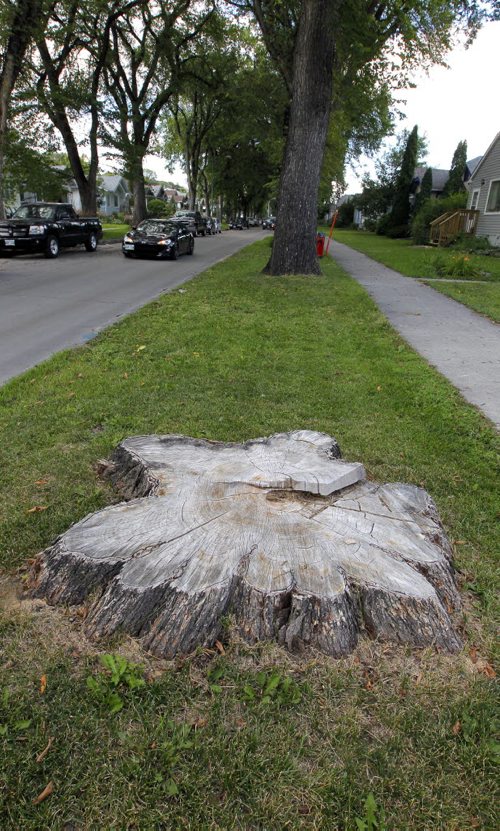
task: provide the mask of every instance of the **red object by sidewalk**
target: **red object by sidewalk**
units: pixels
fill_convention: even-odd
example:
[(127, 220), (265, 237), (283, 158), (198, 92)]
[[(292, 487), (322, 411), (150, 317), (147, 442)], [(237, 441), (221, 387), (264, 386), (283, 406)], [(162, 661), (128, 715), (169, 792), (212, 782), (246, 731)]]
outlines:
[(330, 242), (332, 238), (333, 232), (336, 222), (338, 215), (338, 209), (334, 214), (331, 225), (327, 244), (326, 249), (326, 254), (329, 254), (328, 253)]
[(318, 257), (322, 257), (324, 253), (325, 238), (324, 234), (320, 233), (319, 232), (316, 236), (316, 252)]

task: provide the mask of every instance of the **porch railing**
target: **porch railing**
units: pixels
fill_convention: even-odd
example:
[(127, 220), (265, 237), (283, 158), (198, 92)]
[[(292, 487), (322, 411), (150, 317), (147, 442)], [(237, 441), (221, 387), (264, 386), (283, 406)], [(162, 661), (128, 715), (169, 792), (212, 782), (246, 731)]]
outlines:
[(449, 245), (456, 237), (462, 234), (473, 236), (476, 231), (479, 215), (479, 210), (460, 209), (456, 209), (458, 210), (446, 212), (430, 223), (430, 243), (434, 245), (443, 246)]

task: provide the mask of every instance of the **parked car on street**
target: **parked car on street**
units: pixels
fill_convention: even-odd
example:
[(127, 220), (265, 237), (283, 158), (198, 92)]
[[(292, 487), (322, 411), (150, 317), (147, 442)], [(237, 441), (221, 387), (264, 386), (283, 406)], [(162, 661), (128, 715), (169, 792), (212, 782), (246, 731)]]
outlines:
[(229, 229), (233, 229), (242, 230), (248, 227), (247, 221), (242, 217), (237, 217), (229, 220)]
[(174, 215), (174, 219), (183, 219), (191, 222), (191, 225), (194, 230), (194, 235), (198, 235), (205, 236), (207, 232), (206, 220), (199, 211), (193, 210), (177, 210)]
[(276, 218), (272, 216), (268, 217), (262, 221), (262, 228), (265, 229), (270, 230), (274, 230), (276, 226)]
[(175, 260), (181, 253), (193, 254), (194, 248), (194, 236), (186, 223), (173, 221), (169, 219), (146, 219), (124, 236), (122, 244), (122, 251), (125, 257), (164, 259), (170, 259)]
[(214, 224), (214, 222), (213, 218), (209, 216), (204, 216), (205, 221), (206, 225), (206, 231), (207, 235), (211, 235), (215, 233), (213, 222)]
[(20, 206), (9, 219), (0, 220), (0, 254), (42, 253), (49, 258), (57, 258), (62, 247), (70, 247), (83, 244), (88, 252), (94, 252), (102, 235), (102, 225), (98, 218), (78, 217), (70, 203), (35, 202)]

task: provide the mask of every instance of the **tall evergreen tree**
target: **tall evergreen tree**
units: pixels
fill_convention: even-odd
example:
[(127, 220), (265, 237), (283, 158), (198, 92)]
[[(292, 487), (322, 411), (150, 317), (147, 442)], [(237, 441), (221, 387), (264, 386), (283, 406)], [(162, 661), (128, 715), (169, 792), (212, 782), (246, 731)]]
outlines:
[(410, 215), (410, 195), (418, 153), (418, 128), (416, 124), (408, 138), (403, 157), (401, 167), (396, 180), (396, 186), (393, 204), (387, 225), (389, 230), (401, 229), (401, 235), (403, 235), (403, 229), (408, 226)]
[(454, 152), (451, 165), (449, 176), (443, 192), (443, 196), (447, 196), (465, 191), (464, 176), (467, 159), (467, 143), (465, 140), (459, 142)]
[(431, 197), (432, 189), (432, 168), (428, 167), (425, 172), (421, 182), (420, 189), (417, 195), (414, 208), (414, 213), (416, 214), (422, 205)]

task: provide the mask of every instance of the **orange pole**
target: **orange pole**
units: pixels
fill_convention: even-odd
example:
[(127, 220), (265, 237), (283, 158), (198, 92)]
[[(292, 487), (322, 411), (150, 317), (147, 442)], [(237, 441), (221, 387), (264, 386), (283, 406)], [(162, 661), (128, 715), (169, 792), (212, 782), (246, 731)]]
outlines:
[(325, 253), (328, 254), (329, 246), (333, 233), (338, 214), (338, 210), (334, 213), (333, 219), (331, 225)]

